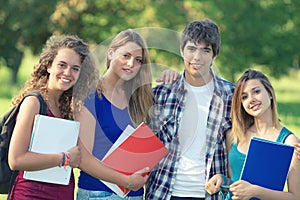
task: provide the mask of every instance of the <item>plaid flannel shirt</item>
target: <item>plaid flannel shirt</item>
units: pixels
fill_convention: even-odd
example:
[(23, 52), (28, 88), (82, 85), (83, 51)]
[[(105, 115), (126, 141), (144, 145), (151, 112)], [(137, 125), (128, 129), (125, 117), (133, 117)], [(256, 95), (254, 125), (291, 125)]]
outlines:
[[(178, 128), (181, 120), (182, 114), (185, 104), (186, 91), (184, 87), (184, 73), (179, 76), (176, 82), (170, 85), (159, 85), (153, 89), (155, 102), (152, 111), (150, 126), (152, 129), (169, 150), (169, 154), (152, 170), (146, 185), (146, 192), (145, 197), (149, 200), (169, 200), (172, 194), (172, 188), (174, 184), (180, 156), (180, 149), (178, 137)], [(228, 174), (227, 167), (227, 157), (225, 141), (226, 131), (231, 128), (230, 112), (231, 108), (231, 101), (234, 89), (234, 84), (219, 77), (211, 70), (214, 82), (214, 91), (212, 99), (210, 103), (209, 114), (207, 123), (206, 144), (206, 167), (205, 171), (206, 181), (217, 173)], [(209, 199), (213, 200), (218, 199), (218, 194), (210, 195), (206, 192), (206, 199)]]

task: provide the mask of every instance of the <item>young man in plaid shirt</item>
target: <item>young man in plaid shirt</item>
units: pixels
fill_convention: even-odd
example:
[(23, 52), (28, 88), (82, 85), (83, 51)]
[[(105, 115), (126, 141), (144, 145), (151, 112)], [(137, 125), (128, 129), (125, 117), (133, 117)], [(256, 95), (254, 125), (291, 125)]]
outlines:
[(163, 84), (154, 88), (154, 97), (155, 101), (150, 125), (153, 130), (169, 150), (169, 154), (163, 159), (151, 173), (147, 184), (145, 198), (151, 200), (158, 200), (197, 199), (201, 200), (208, 199), (218, 199), (217, 194), (210, 196), (205, 190), (205, 182), (216, 173), (227, 175), (227, 157), (225, 141), (226, 133), (231, 127), (230, 115), (231, 105), (231, 100), (234, 89), (234, 84), (223, 79), (215, 74), (211, 67), (214, 60), (219, 53), (220, 43), (220, 36), (218, 26), (210, 20), (201, 20), (192, 22), (186, 26), (183, 32), (180, 44), (180, 52), (185, 64), (185, 68), (183, 72), (175, 82), (169, 85)]

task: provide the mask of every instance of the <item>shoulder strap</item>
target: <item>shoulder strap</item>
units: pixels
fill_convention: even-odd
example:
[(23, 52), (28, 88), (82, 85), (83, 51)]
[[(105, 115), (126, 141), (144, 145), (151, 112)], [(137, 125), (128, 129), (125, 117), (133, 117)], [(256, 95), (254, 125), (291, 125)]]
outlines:
[(31, 92), (27, 94), (23, 99), (22, 102), (25, 98), (25, 97), (30, 96), (35, 96), (39, 99), (40, 105), (40, 109), (39, 114), (43, 115), (47, 115), (47, 105), (45, 101), (43, 99), (42, 95), (38, 92)]
[[(14, 128), (15, 122), (16, 117), (19, 111), (20, 106), (24, 99), (28, 96), (35, 96), (39, 99), (40, 103), (40, 109), (39, 114), (43, 115), (47, 115), (47, 106), (40, 93), (36, 92), (34, 92), (27, 94), (21, 101), (20, 103), (19, 103), (10, 110), (0, 119), (0, 124), (1, 122), (2, 126), (0, 126), (0, 134), (1, 136), (0, 141), (1, 148), (4, 144), (1, 143), (6, 137), (10, 137), (12, 135), (7, 133), (12, 133), (12, 129)], [(8, 143), (5, 144), (8, 145)]]
[[(3, 130), (1, 130), (1, 137), (8, 137), (8, 142), (4, 143), (6, 144), (6, 148), (8, 149), (11, 135), (12, 135), (13, 130), (15, 122), (16, 121), (11, 119), (11, 118), (15, 119), (17, 114), (18, 114), (21, 103), (23, 102), (26, 97), (31, 96), (35, 96), (39, 99), (40, 105), (40, 109), (39, 114), (43, 115), (47, 115), (47, 106), (42, 96), (39, 92), (32, 92), (24, 96), (20, 103), (19, 103), (9, 112), (8, 117), (9, 118), (5, 119), (5, 125)], [(12, 171), (12, 173), (9, 180), (8, 190), (8, 194), (10, 194), (11, 189), (16, 177), (17, 177), (18, 173), (18, 171)], [(9, 126), (9, 124), (13, 124), (13, 126)], [(2, 163), (2, 159), (1, 157), (1, 161)]]
[(47, 115), (47, 106), (44, 100), (43, 99), (42, 95), (38, 92), (32, 92), (28, 94), (20, 101), (22, 102), (19, 103), (11, 109), (4, 115), (3, 116), (0, 120), (1, 124), (5, 124), (2, 126), (0, 126), (0, 132), (2, 136), (2, 133), (7, 131), (6, 128), (8, 125), (9, 124), (14, 122), (12, 122), (13, 120), (11, 119), (15, 119), (19, 111), (20, 106), (24, 99), (28, 96), (35, 96), (39, 99), (40, 105), (40, 109), (39, 114), (43, 115)]
[(281, 143), (285, 143), (286, 138), (291, 134), (293, 134), (292, 132), (285, 127), (283, 127), (276, 140), (276, 141)]

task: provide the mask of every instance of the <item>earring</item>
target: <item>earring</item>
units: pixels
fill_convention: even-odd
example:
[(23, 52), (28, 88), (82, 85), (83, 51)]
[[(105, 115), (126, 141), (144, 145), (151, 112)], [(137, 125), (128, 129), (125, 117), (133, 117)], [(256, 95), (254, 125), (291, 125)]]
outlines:
[(48, 67), (47, 72), (50, 73), (50, 69)]

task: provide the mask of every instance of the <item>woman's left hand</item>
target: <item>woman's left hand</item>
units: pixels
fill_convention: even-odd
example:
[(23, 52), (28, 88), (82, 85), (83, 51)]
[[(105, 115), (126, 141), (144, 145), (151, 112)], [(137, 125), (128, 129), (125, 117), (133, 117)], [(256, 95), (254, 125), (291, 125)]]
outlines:
[(179, 74), (177, 71), (173, 70), (169, 69), (171, 70), (165, 70), (161, 73), (160, 77), (155, 81), (158, 82), (164, 82), (166, 84), (170, 84), (172, 83), (178, 78)]

